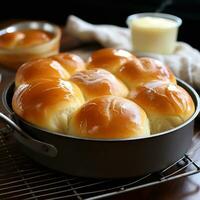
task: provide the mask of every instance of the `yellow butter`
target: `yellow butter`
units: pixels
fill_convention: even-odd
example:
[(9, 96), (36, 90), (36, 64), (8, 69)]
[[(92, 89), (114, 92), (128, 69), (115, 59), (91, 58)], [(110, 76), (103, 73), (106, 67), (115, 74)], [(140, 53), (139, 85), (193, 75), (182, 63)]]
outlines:
[(169, 19), (167, 19), (156, 17), (150, 17), (146, 17), (136, 18), (132, 20), (131, 24), (131, 30), (133, 46), (134, 50), (140, 52), (150, 52), (164, 54), (169, 54), (173, 53), (175, 46), (177, 38), (178, 27), (177, 22)]

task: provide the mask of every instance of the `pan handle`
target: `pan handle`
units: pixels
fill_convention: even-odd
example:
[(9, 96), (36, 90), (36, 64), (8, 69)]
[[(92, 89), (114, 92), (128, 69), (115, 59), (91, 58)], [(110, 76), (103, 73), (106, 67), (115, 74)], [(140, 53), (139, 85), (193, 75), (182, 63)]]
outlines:
[(50, 144), (45, 143), (32, 138), (31, 136), (27, 134), (15, 123), (8, 117), (4, 114), (0, 112), (0, 120), (4, 122), (9, 125), (9, 126), (15, 130), (14, 133), (14, 135), (20, 143), (34, 151), (47, 156), (52, 157), (56, 157), (57, 155), (57, 151), (56, 147)]

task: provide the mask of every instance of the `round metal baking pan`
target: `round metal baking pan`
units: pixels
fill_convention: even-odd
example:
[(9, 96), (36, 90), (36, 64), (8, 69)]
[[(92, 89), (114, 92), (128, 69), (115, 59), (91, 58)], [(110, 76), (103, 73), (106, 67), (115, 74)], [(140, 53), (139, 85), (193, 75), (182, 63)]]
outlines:
[(194, 113), (191, 118), (181, 125), (173, 129), (147, 137), (132, 139), (111, 139), (107, 140), (101, 139), (89, 139), (70, 136), (48, 131), (37, 127), (23, 120), (12, 111), (11, 104), (14, 88), (14, 82), (6, 88), (3, 94), (3, 102), (5, 107), (10, 113), (12, 117), (10, 119), (2, 113), (0, 113), (0, 118), (14, 128), (18, 132), (14, 132), (14, 135), (20, 144), (24, 152), (30, 157), (41, 164), (53, 169), (64, 172), (68, 174), (79, 176), (98, 178), (121, 178), (138, 176), (162, 170), (184, 156), (191, 144), (193, 132), (194, 121), (200, 110), (200, 103), (198, 95), (194, 89), (182, 80), (177, 80), (179, 85), (186, 89), (191, 96), (195, 104), (196, 108)]

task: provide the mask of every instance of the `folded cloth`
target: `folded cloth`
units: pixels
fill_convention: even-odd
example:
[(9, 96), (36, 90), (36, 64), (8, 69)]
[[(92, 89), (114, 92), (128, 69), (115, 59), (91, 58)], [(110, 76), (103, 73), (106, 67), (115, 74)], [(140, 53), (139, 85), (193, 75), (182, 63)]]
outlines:
[[(84, 21), (79, 18), (72, 15), (68, 17), (66, 25), (66, 32), (71, 35), (83, 42), (97, 42), (104, 47), (108, 47), (119, 48), (131, 51), (132, 49), (129, 29), (112, 25), (94, 25)], [(167, 55), (156, 54), (150, 53), (138, 54), (138, 56), (147, 56), (152, 57), (159, 60), (170, 67), (176, 76), (184, 80), (195, 87), (200, 89), (200, 52), (192, 47), (188, 44), (183, 42), (177, 42), (177, 44), (173, 54)]]

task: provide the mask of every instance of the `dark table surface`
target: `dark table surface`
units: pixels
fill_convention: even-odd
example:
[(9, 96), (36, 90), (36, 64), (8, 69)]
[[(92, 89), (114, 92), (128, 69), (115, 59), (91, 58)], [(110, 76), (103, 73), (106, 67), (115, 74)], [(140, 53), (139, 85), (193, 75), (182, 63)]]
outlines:
[[(110, 199), (129, 200), (127, 199), (147, 200), (145, 199), (152, 200), (199, 200), (200, 198), (200, 174), (196, 174), (191, 176), (172, 181), (147, 188), (138, 190), (124, 194), (122, 195), (109, 198)], [(1, 94), (4, 88), (10, 81), (14, 79), (15, 72), (4, 68), (0, 68), (1, 79), (0, 86), (0, 94)], [(78, 47), (78, 43), (73, 39), (69, 37), (65, 37), (62, 41), (63, 44), (65, 44), (65, 50), (66, 48), (66, 44), (68, 44), (70, 49), (73, 47)], [(200, 125), (198, 117), (195, 123), (195, 134), (196, 134), (200, 133)], [(0, 110), (4, 112), (4, 110), (2, 106), (2, 100), (0, 103)], [(196, 138), (198, 139), (196, 140), (200, 140), (200, 136)], [(200, 159), (200, 154), (199, 156), (199, 161)]]

